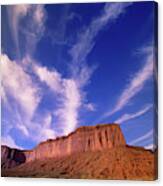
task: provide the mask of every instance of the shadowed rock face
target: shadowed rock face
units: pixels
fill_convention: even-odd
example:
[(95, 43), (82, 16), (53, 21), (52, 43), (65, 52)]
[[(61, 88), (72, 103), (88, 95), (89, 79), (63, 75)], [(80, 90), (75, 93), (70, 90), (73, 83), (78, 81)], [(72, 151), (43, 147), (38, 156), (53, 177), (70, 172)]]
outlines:
[(76, 153), (91, 151), (97, 151), (97, 150), (101, 151), (105, 149), (110, 149), (114, 147), (120, 146), (124, 146), (126, 145), (124, 137), (118, 124), (107, 124), (107, 125), (87, 126), (78, 128), (77, 130), (67, 136), (58, 138), (54, 140), (48, 140), (39, 144), (35, 149), (27, 151), (23, 151), (15, 149), (12, 149), (8, 147), (4, 146), (2, 146), (2, 152), (1, 150), (2, 158), (2, 167), (5, 168), (10, 168), (25, 162), (29, 162), (37, 159), (54, 158), (59, 158)]
[(14, 167), (23, 163), (26, 161), (26, 157), (23, 151), (16, 149), (12, 149), (6, 146), (2, 146), (1, 149), (1, 165), (2, 169), (8, 169)]

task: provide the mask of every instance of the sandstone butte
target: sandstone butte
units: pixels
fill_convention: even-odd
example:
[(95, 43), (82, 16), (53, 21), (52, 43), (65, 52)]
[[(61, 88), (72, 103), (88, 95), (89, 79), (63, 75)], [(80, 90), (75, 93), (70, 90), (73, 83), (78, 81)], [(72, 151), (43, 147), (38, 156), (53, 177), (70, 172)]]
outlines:
[(13, 149), (6, 146), (1, 146), (1, 160), (2, 176), (39, 177), (69, 178), (79, 178), (102, 179), (122, 179), (145, 180), (153, 180), (157, 179), (157, 150), (154, 152), (138, 147), (132, 147), (127, 145), (119, 124), (103, 124), (105, 125), (88, 126), (84, 126), (77, 129), (68, 135), (69, 136), (60, 137), (42, 142), (32, 150), (25, 150)]

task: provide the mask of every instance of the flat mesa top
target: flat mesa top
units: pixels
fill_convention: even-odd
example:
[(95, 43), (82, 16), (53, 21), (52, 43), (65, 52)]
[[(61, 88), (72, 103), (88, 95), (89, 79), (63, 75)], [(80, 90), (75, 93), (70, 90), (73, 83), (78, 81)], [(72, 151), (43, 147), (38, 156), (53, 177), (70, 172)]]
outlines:
[(109, 123), (107, 124), (99, 124), (92, 126), (82, 126), (76, 129), (76, 130), (89, 129), (97, 128), (108, 127), (118, 127), (119, 129), (119, 124), (115, 123)]

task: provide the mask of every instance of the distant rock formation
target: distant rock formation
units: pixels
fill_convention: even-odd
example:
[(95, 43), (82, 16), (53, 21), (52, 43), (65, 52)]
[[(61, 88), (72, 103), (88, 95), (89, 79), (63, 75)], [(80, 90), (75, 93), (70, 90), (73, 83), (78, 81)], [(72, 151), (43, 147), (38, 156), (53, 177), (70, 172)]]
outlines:
[(74, 132), (65, 137), (61, 137), (54, 140), (50, 140), (40, 143), (34, 150), (30, 151), (26, 151), (24, 152), (26, 156), (27, 161), (31, 161), (35, 159), (49, 158), (52, 157), (58, 158), (76, 153), (81, 152), (94, 151), (108, 149), (118, 146), (125, 146), (125, 140), (120, 128), (119, 125), (113, 124), (108, 125), (90, 126), (85, 127), (81, 127), (79, 128)]
[(108, 149), (119, 146), (125, 146), (126, 144), (125, 139), (123, 135), (119, 126), (120, 125), (114, 124), (104, 124), (106, 125), (88, 126), (84, 126), (79, 128), (75, 131), (69, 134), (68, 136), (60, 137), (56, 139), (51, 139), (41, 143), (35, 148), (32, 150), (25, 150), (23, 151), (15, 149), (12, 149), (8, 147), (4, 146), (2, 146), (2, 163), (3, 163), (2, 167), (4, 168), (8, 168), (13, 167), (22, 163), (32, 161), (37, 159), (54, 158), (59, 158), (76, 153), (82, 152), (93, 151)]

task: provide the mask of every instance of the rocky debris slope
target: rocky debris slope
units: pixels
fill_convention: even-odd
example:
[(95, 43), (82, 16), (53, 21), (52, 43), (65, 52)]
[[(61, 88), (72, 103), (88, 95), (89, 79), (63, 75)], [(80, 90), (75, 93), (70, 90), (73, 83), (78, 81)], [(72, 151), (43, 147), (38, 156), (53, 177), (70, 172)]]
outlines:
[(2, 172), (2, 176), (23, 177), (38, 177), (57, 178), (94, 179), (120, 179), (143, 180), (153, 180), (157, 178), (157, 174), (156, 165), (157, 165), (155, 153), (149, 151), (142, 148), (123, 146), (119, 147), (110, 149), (106, 149), (102, 151), (88, 151), (84, 153), (78, 153), (57, 159), (55, 158), (49, 158), (41, 160), (41, 159), (25, 163), (12, 169), (9, 169)]

